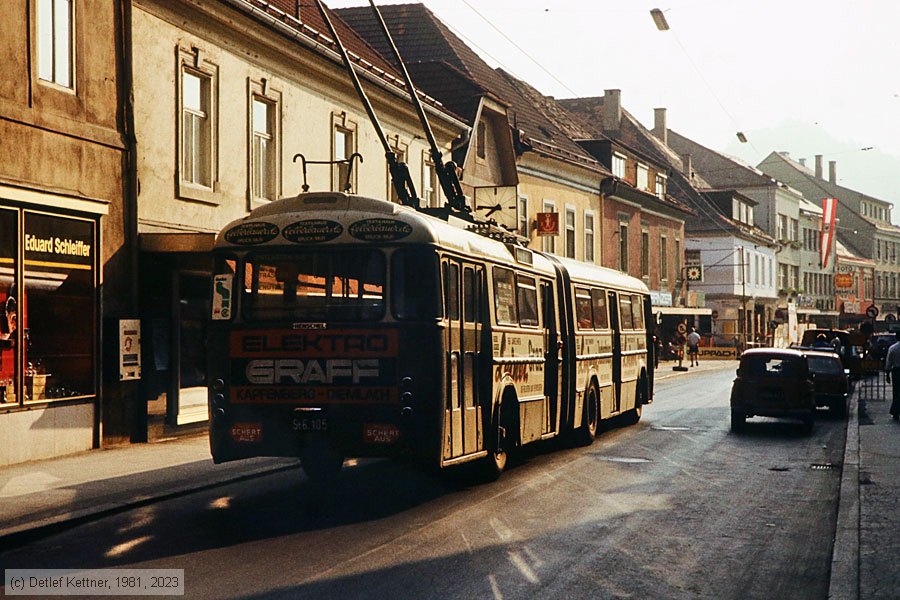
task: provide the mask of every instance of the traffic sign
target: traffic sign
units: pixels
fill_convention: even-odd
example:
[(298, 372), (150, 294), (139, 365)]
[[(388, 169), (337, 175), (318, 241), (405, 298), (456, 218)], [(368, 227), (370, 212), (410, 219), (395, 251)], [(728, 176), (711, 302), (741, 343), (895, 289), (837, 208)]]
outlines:
[(873, 304), (869, 306), (866, 310), (866, 315), (870, 318), (874, 319), (878, 316), (879, 312), (879, 310), (877, 306)]
[(678, 333), (683, 334), (686, 332), (686, 326), (684, 323), (680, 323), (677, 325), (677, 329)]

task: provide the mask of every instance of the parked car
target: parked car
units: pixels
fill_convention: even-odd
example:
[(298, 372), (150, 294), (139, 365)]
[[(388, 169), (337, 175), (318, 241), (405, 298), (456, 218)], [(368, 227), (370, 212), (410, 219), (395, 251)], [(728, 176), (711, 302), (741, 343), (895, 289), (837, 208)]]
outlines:
[(849, 369), (844, 369), (840, 359), (835, 353), (810, 351), (806, 353), (808, 366), (813, 382), (816, 407), (827, 407), (832, 415), (839, 418), (846, 418), (848, 411), (849, 381)]
[(807, 352), (793, 349), (758, 348), (747, 350), (742, 354), (731, 394), (731, 431), (736, 432), (744, 431), (747, 418), (758, 416), (797, 419), (802, 421), (806, 434), (812, 433), (816, 408), (814, 385), (808, 363)]
[(883, 362), (886, 356), (888, 348), (897, 340), (896, 334), (892, 333), (876, 333), (871, 336), (869, 343), (869, 350), (867, 356), (869, 358)]
[[(851, 379), (858, 379), (865, 375), (865, 366), (863, 362), (866, 339), (864, 335), (857, 331), (851, 331), (835, 329), (809, 329), (804, 332), (799, 346), (793, 346), (803, 350), (808, 350), (836, 352), (840, 356), (844, 369), (849, 369)], [(824, 336), (824, 344), (822, 340), (820, 336)]]

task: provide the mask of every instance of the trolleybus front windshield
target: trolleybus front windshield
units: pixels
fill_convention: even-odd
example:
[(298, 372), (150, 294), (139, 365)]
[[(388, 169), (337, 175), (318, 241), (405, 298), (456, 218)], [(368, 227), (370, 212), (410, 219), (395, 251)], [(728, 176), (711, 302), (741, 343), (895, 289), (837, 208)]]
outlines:
[(243, 312), (244, 318), (253, 321), (301, 320), (306, 321), (378, 321), (384, 316), (386, 267), (383, 253), (377, 249), (354, 249), (330, 252), (314, 251), (257, 254), (249, 255), (245, 274)]

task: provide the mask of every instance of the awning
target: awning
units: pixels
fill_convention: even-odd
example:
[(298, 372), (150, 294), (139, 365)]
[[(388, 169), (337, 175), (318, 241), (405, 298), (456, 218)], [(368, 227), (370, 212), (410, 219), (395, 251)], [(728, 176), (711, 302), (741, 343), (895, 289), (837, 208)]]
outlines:
[(210, 252), (214, 246), (215, 238), (215, 233), (141, 233), (139, 237), (140, 243), (140, 250), (144, 252), (163, 253), (184, 253), (188, 252), (205, 253)]
[(653, 314), (672, 315), (711, 315), (713, 309), (709, 308), (689, 307), (654, 306), (652, 308)]

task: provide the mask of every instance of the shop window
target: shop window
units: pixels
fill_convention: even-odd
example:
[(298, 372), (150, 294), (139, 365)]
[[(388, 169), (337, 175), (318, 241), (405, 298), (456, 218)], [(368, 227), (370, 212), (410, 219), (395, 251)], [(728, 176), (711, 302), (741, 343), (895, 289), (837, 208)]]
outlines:
[(95, 269), (96, 242), (93, 222), (26, 212), (24, 224), (24, 246), (23, 293), (18, 307), (24, 370), (22, 393), (24, 402), (87, 396), (95, 393)]
[(17, 379), (18, 368), (17, 349), (21, 346), (17, 341), (21, 333), (18, 329), (18, 293), (16, 292), (17, 268), (18, 212), (9, 210), (0, 210), (0, 403), (6, 405), (17, 402), (15, 383)]

